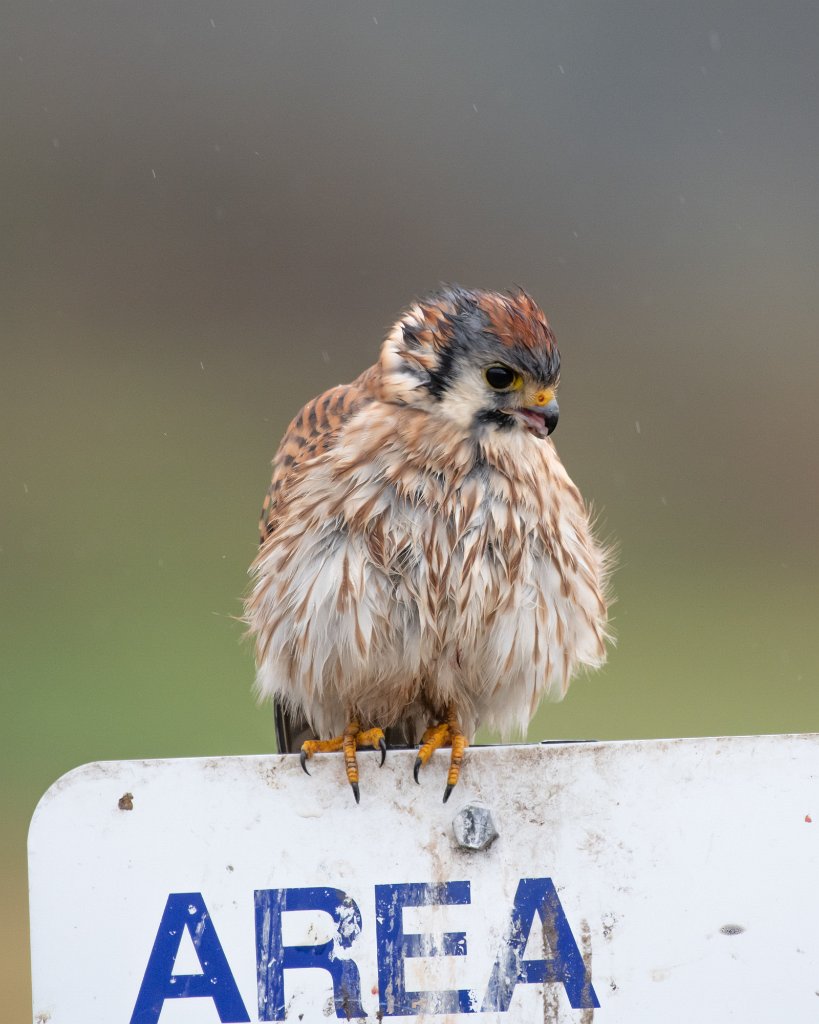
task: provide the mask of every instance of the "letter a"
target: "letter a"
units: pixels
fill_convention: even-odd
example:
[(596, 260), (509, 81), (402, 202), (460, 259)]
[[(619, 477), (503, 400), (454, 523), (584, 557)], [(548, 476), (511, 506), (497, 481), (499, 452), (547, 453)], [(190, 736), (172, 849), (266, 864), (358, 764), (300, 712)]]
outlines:
[[(247, 1024), (250, 1020), (201, 893), (172, 893), (168, 897), (131, 1019), (130, 1024), (157, 1024), (165, 999), (206, 997), (213, 999), (221, 1024)], [(203, 973), (187, 975), (173, 974), (173, 967), (185, 929), (189, 933)]]
[[(551, 878), (525, 878), (520, 880), (514, 901), (507, 937), (498, 954), (482, 1006), (482, 1012), (508, 1012), (514, 990), (518, 984), (559, 983), (563, 985), (572, 1008), (598, 1008), (599, 1004), (588, 973)], [(544, 954), (542, 959), (524, 960), (523, 956), (536, 914), (540, 918), (544, 939)]]

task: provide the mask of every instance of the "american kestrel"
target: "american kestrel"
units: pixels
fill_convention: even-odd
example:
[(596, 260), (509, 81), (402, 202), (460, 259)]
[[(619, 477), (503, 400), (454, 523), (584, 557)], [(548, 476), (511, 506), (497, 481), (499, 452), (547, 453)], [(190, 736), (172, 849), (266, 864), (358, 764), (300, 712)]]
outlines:
[(579, 667), (599, 667), (605, 660), (607, 635), (606, 550), (595, 540), (582, 496), (567, 474), (549, 437), (558, 422), (559, 353), (546, 317), (531, 297), (520, 289), (509, 294), (446, 288), (412, 305), (387, 334), (378, 361), (350, 384), (336, 386), (308, 403), (289, 426), (273, 461), (273, 479), (261, 513), (261, 546), (250, 570), (253, 582), (245, 617), (255, 640), (258, 694), (275, 700), (282, 716), (305, 720), (315, 737), (302, 743), (302, 765), (316, 752), (343, 750), (348, 779), (359, 801), (357, 747), (384, 747), (384, 729), (400, 726), (410, 743), (421, 737), (414, 777), (439, 746), (452, 746), (445, 801), (457, 782), (464, 751), (480, 723), (508, 733), (526, 729), (542, 697), (561, 700)]

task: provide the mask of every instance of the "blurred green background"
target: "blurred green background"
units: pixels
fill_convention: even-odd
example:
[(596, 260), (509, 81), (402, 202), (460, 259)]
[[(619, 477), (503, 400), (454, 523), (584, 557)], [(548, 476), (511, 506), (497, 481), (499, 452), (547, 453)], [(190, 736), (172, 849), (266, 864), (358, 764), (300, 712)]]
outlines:
[(577, 683), (566, 702), (539, 712), (529, 736), (610, 738), (815, 730), (819, 727), (817, 597), (819, 235), (817, 5), (798, 3), (479, 3), (63, 2), (48, 5), (9, 0), (2, 15), (2, 310), (1, 677), (0, 983), (6, 1020), (30, 1020), (24, 835), (37, 798), (62, 772), (90, 760), (272, 751), (272, 715), (253, 704), (251, 655), (237, 620), (274, 446), (302, 402), (372, 363), (387, 325), (412, 297), (446, 280), (473, 287), (526, 286), (547, 309), (564, 355), (558, 450), (621, 551), (614, 613), (618, 643), (604, 672)]

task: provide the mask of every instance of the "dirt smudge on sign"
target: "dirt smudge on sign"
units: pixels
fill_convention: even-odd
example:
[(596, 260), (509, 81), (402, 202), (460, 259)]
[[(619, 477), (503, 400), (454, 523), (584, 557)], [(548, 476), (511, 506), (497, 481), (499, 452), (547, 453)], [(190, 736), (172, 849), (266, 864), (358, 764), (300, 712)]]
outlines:
[[(584, 918), (581, 922), (580, 931), (580, 949), (585, 969), (584, 974), (584, 986), (583, 993), (585, 1002), (591, 1002), (592, 980), (592, 951), (591, 930), (588, 920)], [(593, 1024), (594, 1016), (594, 1008), (590, 1007), (582, 1010), (579, 1020), (581, 1024)]]
[(543, 1024), (558, 1024), (559, 1018), (559, 990), (557, 985), (553, 984), (543, 984)]
[(273, 789), (279, 789), (278, 771), (283, 767), (284, 757), (280, 755), (262, 759), (255, 766), (259, 776), (265, 785)]
[[(560, 1012), (560, 1004), (559, 985), (552, 983), (544, 983), (543, 988), (543, 1024), (558, 1024)], [(558, 939), (556, 923), (552, 915), (544, 914), (542, 921), (542, 950), (544, 962), (552, 959), (558, 947)]]

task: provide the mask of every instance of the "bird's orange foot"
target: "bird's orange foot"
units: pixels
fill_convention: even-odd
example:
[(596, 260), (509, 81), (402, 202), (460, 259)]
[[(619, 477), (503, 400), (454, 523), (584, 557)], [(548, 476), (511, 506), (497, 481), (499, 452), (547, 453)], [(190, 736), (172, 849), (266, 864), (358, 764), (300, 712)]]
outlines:
[(307, 740), (302, 745), (300, 759), (301, 765), (306, 774), (310, 774), (307, 768), (307, 760), (317, 753), (323, 753), (343, 751), (346, 773), (357, 804), (360, 800), (359, 779), (356, 750), (363, 747), (377, 748), (381, 750), (381, 766), (383, 766), (386, 756), (386, 743), (383, 731), (379, 727), (362, 731), (357, 720), (353, 719), (345, 729), (343, 735), (327, 740)]
[(455, 710), (449, 710), (446, 722), (428, 728), (423, 735), (414, 768), (414, 780), (420, 784), (419, 775), (420, 768), (427, 764), (434, 751), (444, 746), (451, 746), (450, 766), (443, 801), (447, 801), (459, 779), (464, 753), (468, 745), (468, 741), (458, 724)]

